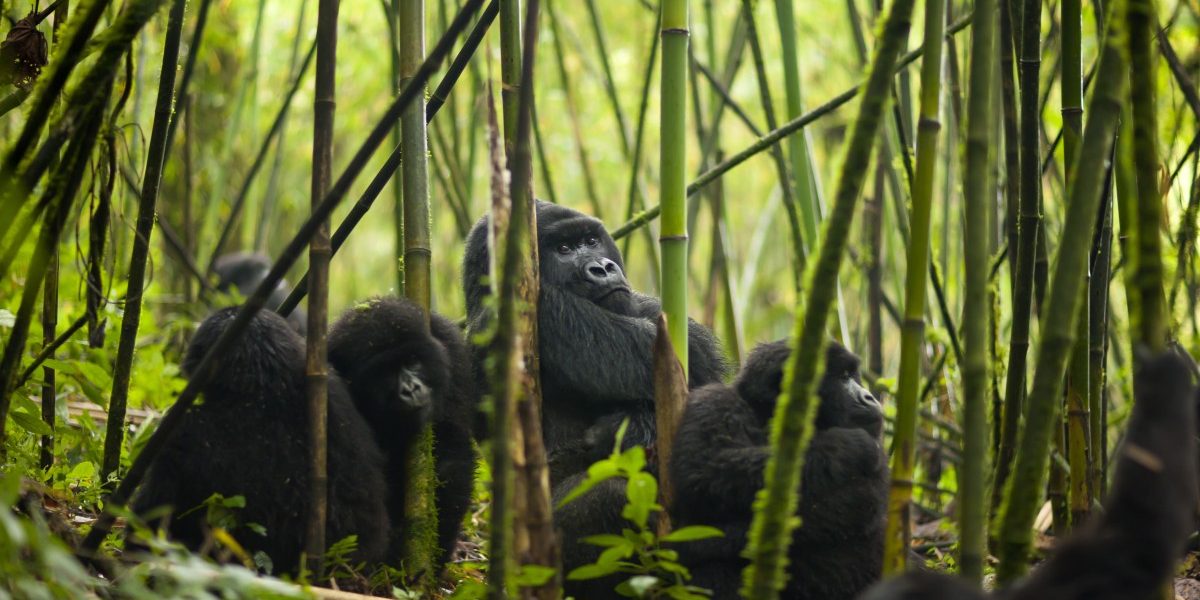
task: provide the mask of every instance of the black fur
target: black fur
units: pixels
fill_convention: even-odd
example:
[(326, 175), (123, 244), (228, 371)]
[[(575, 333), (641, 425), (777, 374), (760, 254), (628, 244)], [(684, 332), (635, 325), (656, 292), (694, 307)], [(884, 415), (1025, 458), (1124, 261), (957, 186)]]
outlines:
[[(624, 418), (630, 419), (625, 445), (640, 444), (652, 452), (655, 438), (651, 352), (660, 308), (659, 299), (632, 291), (624, 276), (624, 263), (616, 245), (599, 220), (569, 208), (539, 201), (537, 211), (541, 285), (538, 312), (539, 347), (543, 398), (543, 429), (555, 498), (561, 498), (589, 465), (612, 452), (614, 431)], [(556, 524), (564, 530), (563, 560), (566, 571), (595, 559), (596, 548), (577, 542), (581, 536), (604, 532), (618, 532), (624, 523), (619, 514), (624, 503), (623, 484), (613, 482), (556, 511)], [(484, 299), (490, 291), (485, 279), (489, 270), (487, 216), (477, 223), (468, 237), (463, 272), (468, 315), (473, 331), (486, 327)], [(716, 339), (708, 329), (689, 319), (689, 385), (696, 386), (722, 381), (729, 369)], [(482, 358), (477, 352), (476, 365), (481, 371)]]
[[(792, 599), (850, 599), (877, 580), (881, 572), (882, 546), (887, 493), (887, 464), (880, 442), (883, 418), (879, 403), (860, 383), (858, 358), (834, 341), (826, 350), (825, 372), (818, 391), (820, 401), (814, 436), (807, 451), (801, 483), (800, 525), (789, 549), (789, 584), (781, 597)], [(733, 386), (714, 384), (692, 391), (672, 451), (671, 475), (677, 501), (671, 508), (672, 523), (678, 526), (705, 524), (721, 528), (726, 536), (680, 546), (681, 559), (693, 575), (692, 584), (713, 590), (715, 598), (736, 598), (746, 561), (740, 555), (745, 548), (755, 494), (762, 488), (765, 467), (769, 454), (769, 423), (779, 397), (783, 366), (790, 353), (785, 341), (755, 347)]]
[(329, 361), (342, 374), (360, 411), (373, 429), (387, 459), (388, 505), (393, 527), (391, 538), (394, 545), (402, 540), (407, 454), (426, 423), (433, 422), (435, 467), (439, 483), (435, 494), (438, 513), (438, 542), (445, 560), (452, 554), (473, 490), (475, 463), (470, 426), (478, 400), (477, 387), (471, 376), (470, 356), (460, 329), (439, 314), (433, 314), (427, 327), (423, 309), (407, 300), (389, 297), (373, 298), (347, 310), (332, 326), (329, 336)]
[(1197, 490), (1196, 393), (1187, 364), (1178, 356), (1167, 354), (1156, 357), (1141, 356), (1134, 382), (1135, 400), (1123, 446), (1117, 456), (1113, 483), (1104, 512), (1062, 543), (1051, 558), (1029, 576), (1008, 589), (988, 596), (945, 575), (908, 574), (881, 584), (864, 596), (864, 600), (981, 600), (988, 597), (1009, 600), (1140, 600), (1158, 597), (1162, 584), (1168, 580), (1192, 530), (1200, 494)]
[[(303, 341), (279, 315), (264, 311), (255, 316), (244, 335), (222, 359), (216, 376), (201, 390), (202, 400), (188, 410), (184, 421), (154, 461), (132, 505), (139, 515), (161, 506), (170, 506), (175, 517), (168, 522), (171, 535), (193, 549), (199, 548), (208, 536), (204, 510), (179, 516), (201, 504), (214, 493), (245, 497), (245, 508), (238, 513), (241, 524), (257, 523), (267, 528), (265, 538), (241, 526), (232, 533), (250, 552), (262, 551), (272, 558), (276, 572), (295, 572), (304, 543), (309, 493), (309, 432), (304, 384), (305, 349)], [(351, 535), (358, 535), (357, 560), (373, 563), (385, 561), (389, 517), (385, 506), (384, 457), (371, 436), (371, 429), (355, 407), (339, 377), (332, 373), (329, 381), (328, 468), (330, 496), (326, 538), (331, 543)], [(237, 308), (220, 309), (203, 322), (190, 343), (183, 367), (189, 375), (232, 321)]]
[[(218, 275), (217, 292), (230, 293), (235, 290), (243, 298), (250, 296), (266, 276), (272, 265), (271, 260), (263, 254), (240, 252), (221, 255), (214, 263), (214, 272)], [(292, 290), (286, 280), (281, 280), (266, 301), (265, 308), (275, 310), (284, 302)], [(288, 324), (302, 336), (306, 335), (307, 319), (305, 311), (297, 306), (287, 317)]]

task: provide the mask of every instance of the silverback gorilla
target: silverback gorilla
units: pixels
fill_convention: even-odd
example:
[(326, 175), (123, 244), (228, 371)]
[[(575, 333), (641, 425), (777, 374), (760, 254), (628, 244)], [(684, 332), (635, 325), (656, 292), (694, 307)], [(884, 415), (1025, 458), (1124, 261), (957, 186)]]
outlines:
[[(560, 205), (537, 201), (540, 283), (538, 322), (543, 400), (543, 429), (556, 502), (578, 483), (587, 466), (612, 452), (615, 431), (624, 419), (631, 421), (624, 440), (626, 445), (640, 444), (652, 452), (655, 439), (651, 352), (660, 308), (659, 299), (632, 291), (625, 277), (622, 258), (615, 243), (599, 220)], [(563, 559), (565, 571), (591, 561), (598, 552), (578, 539), (597, 532), (619, 532), (624, 525), (620, 512), (625, 500), (623, 483), (613, 481), (556, 511), (556, 524), (564, 530)], [(462, 271), (470, 329), (477, 331), (485, 326), (488, 265), (488, 217), (476, 223), (468, 238)], [(689, 385), (698, 386), (721, 381), (729, 369), (717, 341), (708, 328), (689, 320)], [(477, 374), (483, 370), (477, 356)]]
[(1142, 353), (1134, 380), (1135, 400), (1125, 440), (1117, 456), (1112, 488), (1104, 512), (1062, 543), (1053, 556), (1028, 577), (1005, 590), (987, 595), (958, 578), (932, 573), (911, 573), (885, 582), (868, 592), (862, 600), (1145, 600), (1161, 597), (1161, 585), (1167, 582), (1194, 526), (1198, 500), (1196, 429), (1196, 391), (1186, 362), (1171, 353), (1149, 358)]
[[(880, 578), (888, 476), (887, 463), (880, 441), (884, 417), (878, 400), (860, 384), (859, 359), (838, 343), (830, 342), (826, 350), (825, 371), (818, 392), (820, 400), (815, 431), (806, 455), (801, 485), (800, 525), (789, 549), (789, 582), (781, 597), (793, 600), (824, 599), (830, 600), (851, 599)], [(712, 590), (714, 598), (736, 598), (746, 561), (741, 554), (746, 545), (754, 497), (763, 484), (763, 474), (769, 454), (769, 426), (780, 391), (784, 364), (790, 352), (785, 341), (761, 344), (752, 351), (733, 385), (713, 384), (692, 391), (672, 450), (671, 475), (677, 500), (670, 509), (673, 525), (706, 524), (722, 529), (724, 537), (679, 545), (680, 560), (693, 574), (691, 584)]]
[[(468, 354), (460, 333), (446, 319), (433, 314), (431, 336), (422, 309), (402, 299), (373, 299), (347, 311), (330, 329), (329, 357), (337, 371), (330, 371), (328, 445), (329, 503), (326, 539), (331, 543), (356, 534), (358, 546), (354, 561), (398, 565), (399, 540), (405, 526), (402, 509), (403, 457), (423, 425), (432, 418), (437, 439), (435, 458), (440, 484), (437, 495), (443, 554), (449, 556), (470, 497), (473, 475), (471, 440), (461, 430), (475, 404)], [(262, 551), (271, 558), (276, 572), (296, 572), (303, 547), (309, 492), (309, 432), (304, 385), (305, 349), (303, 340), (280, 316), (263, 310), (254, 317), (245, 333), (222, 360), (215, 376), (202, 388), (203, 401), (188, 409), (184, 422), (157, 457), (132, 505), (136, 513), (146, 515), (157, 507), (170, 507), (175, 513), (167, 525), (173, 538), (196, 550), (209, 540), (204, 510), (193, 510), (214, 493), (244, 496), (246, 506), (237, 515), (240, 525), (257, 524), (266, 529), (263, 535), (240, 527), (233, 532), (250, 552)], [(189, 375), (235, 317), (236, 307), (219, 310), (201, 324), (187, 351), (183, 367)]]

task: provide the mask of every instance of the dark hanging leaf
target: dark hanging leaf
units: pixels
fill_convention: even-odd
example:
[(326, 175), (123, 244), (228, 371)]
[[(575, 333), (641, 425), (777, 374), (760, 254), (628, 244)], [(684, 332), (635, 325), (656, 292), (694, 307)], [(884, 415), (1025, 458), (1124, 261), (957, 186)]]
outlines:
[(0, 84), (10, 83), (20, 89), (30, 89), (48, 60), (48, 46), (44, 35), (36, 28), (48, 12), (38, 13), (31, 12), (29, 16), (16, 22), (3, 42), (0, 42)]

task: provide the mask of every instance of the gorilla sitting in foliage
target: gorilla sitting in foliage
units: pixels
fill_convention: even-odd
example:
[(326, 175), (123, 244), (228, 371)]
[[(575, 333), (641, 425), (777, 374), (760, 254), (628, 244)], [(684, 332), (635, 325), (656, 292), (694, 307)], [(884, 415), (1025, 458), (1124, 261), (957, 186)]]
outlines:
[[(623, 261), (615, 243), (599, 220), (558, 204), (536, 202), (540, 272), (538, 326), (543, 408), (543, 430), (555, 500), (564, 497), (581, 479), (588, 466), (612, 453), (615, 432), (624, 419), (631, 421), (624, 439), (626, 446), (638, 444), (653, 452), (655, 438), (652, 363), (652, 349), (660, 307), (659, 299), (634, 292), (625, 277)], [(596, 549), (579, 541), (579, 537), (602, 532), (619, 532), (626, 524), (620, 514), (625, 501), (623, 483), (612, 480), (556, 511), (556, 522), (564, 531), (563, 563), (567, 571), (593, 559)], [(489, 263), (488, 238), (489, 220), (486, 216), (476, 224), (468, 237), (463, 270), (465, 296), (472, 331), (485, 328)], [(689, 385), (697, 386), (721, 381), (729, 370), (717, 341), (708, 328), (689, 320)], [(476, 369), (482, 371), (482, 357), (477, 354)]]
[[(223, 254), (215, 261), (213, 269), (218, 278), (216, 289), (219, 293), (228, 294), (236, 290), (239, 295), (244, 298), (250, 296), (266, 276), (272, 265), (271, 259), (261, 254), (242, 252)], [(286, 299), (291, 292), (291, 287), (286, 280), (281, 280), (265, 302), (265, 309), (276, 310)], [(305, 311), (297, 306), (286, 318), (288, 324), (302, 336), (306, 335), (307, 319)]]
[(329, 336), (329, 360), (345, 380), (361, 413), (371, 425), (387, 460), (388, 510), (394, 522), (393, 543), (401, 542), (407, 478), (407, 455), (426, 423), (433, 423), (435, 471), (437, 476), (438, 542), (445, 560), (451, 558), (473, 490), (475, 459), (470, 425), (480, 397), (471, 375), (470, 355), (460, 328), (441, 315), (433, 314), (426, 330), (423, 309), (406, 300), (379, 296), (346, 311), (332, 327)]
[[(806, 454), (801, 484), (800, 525), (789, 549), (789, 582), (781, 597), (792, 599), (851, 599), (880, 577), (888, 479), (887, 461), (880, 443), (883, 415), (879, 401), (860, 384), (859, 359), (839, 343), (830, 342), (826, 350), (825, 372), (818, 391), (820, 400), (813, 438)], [(680, 560), (694, 576), (690, 584), (713, 590), (715, 598), (736, 598), (747, 561), (740, 555), (746, 546), (754, 497), (763, 486), (765, 468), (769, 455), (769, 426), (780, 392), (784, 365), (790, 353), (785, 341), (762, 344), (753, 350), (733, 385), (715, 384), (692, 390), (671, 454), (671, 475), (676, 501), (670, 510), (674, 526), (703, 524), (721, 528), (725, 536), (679, 545)]]
[[(433, 315), (431, 336), (422, 309), (401, 299), (374, 299), (348, 311), (333, 326), (329, 340), (330, 361), (347, 377), (331, 370), (328, 383), (328, 457), (329, 495), (327, 540), (330, 544), (353, 534), (358, 538), (355, 562), (399, 564), (399, 541), (406, 528), (403, 513), (404, 454), (417, 440), (423, 425), (433, 418), (436, 438), (435, 458), (438, 476), (439, 541), (444, 555), (450, 555), (472, 491), (473, 473), (471, 439), (462, 427), (474, 405), (474, 386), (468, 375), (469, 359), (460, 333), (442, 317)], [(155, 460), (133, 504), (135, 512), (145, 515), (157, 507), (168, 506), (176, 513), (168, 528), (172, 536), (193, 549), (204, 549), (210, 538), (205, 510), (194, 510), (214, 494), (244, 497), (245, 505), (236, 516), (243, 527), (234, 530), (240, 543), (252, 552), (263, 551), (280, 572), (295, 572), (303, 548), (309, 496), (309, 430), (305, 389), (305, 345), (280, 316), (263, 310), (221, 362), (216, 375), (202, 388), (203, 401), (190, 408), (182, 425)], [(237, 308), (221, 309), (201, 324), (187, 352), (183, 370), (190, 374), (232, 321)]]
[[(183, 421), (153, 463), (131, 507), (136, 513), (149, 516), (154, 508), (169, 507), (175, 514), (166, 518), (170, 536), (194, 550), (205, 550), (212, 543), (205, 509), (200, 506), (215, 493), (226, 497), (243, 496), (245, 505), (235, 514), (240, 526), (231, 531), (247, 551), (266, 553), (277, 572), (294, 573), (299, 566), (309, 508), (309, 428), (305, 387), (305, 347), (303, 339), (277, 314), (259, 311), (232, 349), (222, 358), (218, 373), (201, 389), (202, 400), (188, 409)], [(331, 373), (328, 388), (328, 503), (327, 540), (331, 542), (357, 535), (356, 561), (383, 562), (387, 559), (389, 516), (385, 503), (384, 456), (373, 440), (370, 426), (355, 405), (340, 378)], [(231, 307), (218, 310), (201, 324), (189, 346), (182, 369), (190, 375), (233, 320), (238, 309)]]
[(1187, 364), (1178, 356), (1166, 354), (1155, 357), (1141, 356), (1134, 381), (1135, 400), (1123, 445), (1117, 456), (1113, 484), (1104, 512), (1062, 543), (1052, 557), (1026, 578), (1005, 590), (987, 595), (961, 578), (931, 573), (909, 573), (881, 584), (863, 596), (863, 600), (1137, 600), (1161, 597), (1162, 585), (1168, 581), (1194, 527), (1198, 500), (1196, 429), (1196, 393)]

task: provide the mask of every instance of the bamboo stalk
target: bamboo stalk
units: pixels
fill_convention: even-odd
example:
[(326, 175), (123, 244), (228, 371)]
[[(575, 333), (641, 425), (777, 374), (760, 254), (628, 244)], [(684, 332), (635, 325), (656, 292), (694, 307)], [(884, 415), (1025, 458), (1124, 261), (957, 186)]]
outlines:
[(302, 84), (308, 69), (317, 50), (317, 42), (314, 41), (282, 102), (280, 107), (245, 176), (237, 194), (230, 206), (230, 212), (210, 254), (210, 258), (204, 273), (208, 275), (213, 273), (217, 259), (220, 257), (247, 200), (254, 180), (266, 159), (271, 143), (282, 130), (293, 99)]
[[(790, 135), (836, 110), (859, 95), (863, 82), (858, 86), (847, 90), (804, 114), (767, 133), (743, 149), (723, 161), (712, 166), (688, 184), (686, 190), (689, 197), (698, 193), (702, 188), (750, 158), (768, 149)], [(660, 216), (662, 206), (654, 206), (633, 216), (626, 222), (611, 232), (614, 239), (620, 239)], [(923, 50), (919, 48), (900, 57), (893, 65), (894, 72), (898, 72), (921, 56)], [(967, 14), (947, 27), (945, 34), (952, 35), (966, 28), (971, 23), (971, 14)]]
[(561, 85), (578, 156), (578, 161), (586, 195), (595, 218), (603, 219), (602, 206), (591, 168), (591, 162), (585, 141), (574, 90), (565, 58), (565, 52), (562, 42), (564, 29), (560, 24), (560, 18), (554, 8), (555, 2), (547, 2), (547, 15), (550, 26), (559, 79)]
[[(483, 38), (498, 13), (499, 0), (492, 0), (482, 14), (453, 60), (451, 66), (430, 97), (430, 102), (426, 107), (426, 121), (430, 122), (437, 113)], [(402, 147), (397, 144), (366, 188), (332, 235), (332, 251), (335, 255), (353, 230), (370, 209), (377, 197), (387, 185), (402, 162)], [(277, 309), (278, 313), (285, 316), (290, 314), (307, 293), (307, 272), (298, 282), (284, 302)], [(467, 25), (464, 17), (471, 14), (466, 11), (467, 5), (452, 24), (443, 40), (451, 39), (451, 33), (455, 36)], [(436, 47), (432, 55), (439, 51)]]
[[(793, 255), (791, 261), (794, 291), (799, 295), (803, 281), (803, 270), (807, 254), (807, 245), (816, 245), (815, 227), (817, 217), (811, 177), (807, 177), (800, 183), (798, 172), (790, 169), (782, 145), (771, 145), (770, 151), (778, 175), (785, 211), (787, 215)], [(742, 0), (742, 12), (752, 53), (761, 104), (768, 129), (773, 130), (778, 127), (773, 106), (763, 53), (754, 14), (754, 4), (752, 0)], [(813, 221), (812, 230), (815, 235), (807, 236), (809, 220)], [(798, 135), (789, 136), (788, 140), (801, 139), (803, 132)], [(801, 166), (807, 171), (808, 163)]]
[(1113, 221), (1112, 176), (1113, 167), (1111, 163), (1106, 174), (1101, 207), (1102, 215), (1099, 225), (1098, 235), (1094, 243), (1089, 294), (1089, 379), (1088, 402), (1090, 417), (1090, 458), (1088, 478), (1088, 491), (1093, 500), (1102, 497), (1105, 491), (1107, 458), (1105, 441), (1107, 430), (1105, 403), (1107, 345), (1108, 333), (1108, 285), (1110, 274)]
[(886, 575), (900, 574), (906, 568), (911, 536), (910, 508), (916, 451), (915, 443), (920, 375), (921, 346), (924, 342), (927, 268), (922, 268), (929, 263), (931, 214), (937, 158), (937, 147), (941, 124), (939, 120), (941, 88), (942, 49), (945, 2), (936, 0), (925, 2), (925, 12), (920, 109), (916, 170), (912, 188), (911, 231), (906, 255), (907, 273), (903, 323), (901, 329), (901, 358), (896, 405), (896, 421), (893, 445), (884, 550), (883, 570)]
[(401, 91), (371, 130), (320, 204), (299, 228), (253, 293), (248, 297), (229, 326), (200, 361), (194, 374), (165, 415), (117, 487), (106, 497), (105, 508), (81, 544), (80, 552), (85, 555), (93, 555), (115, 522), (116, 509), (125, 505), (142, 480), (151, 463), (180, 425), (187, 410), (196, 401), (199, 391), (219, 368), (221, 358), (236, 341), (301, 254), (322, 222), (329, 217), (385, 138), (405, 107), (423, 92), (422, 88), (448, 54), (454, 40), (466, 27), (472, 15), (480, 9), (483, 0), (467, 0), (448, 29), (423, 63), (412, 83)]
[[(166, 137), (173, 109), (175, 85), (186, 0), (173, 0), (166, 31), (154, 119), (147, 156), (147, 163), (138, 204), (138, 212), (128, 275), (128, 283), (117, 353), (113, 369), (113, 384), (108, 408), (109, 412), (100, 480), (105, 480), (119, 468), (125, 426), (124, 421), (134, 352), (136, 345), (146, 278), (147, 263), (164, 163), (169, 150)], [(132, 12), (135, 8), (131, 6), (125, 10)], [(146, 5), (158, 4), (150, 0)]]
[[(1088, 106), (1091, 116), (1085, 127), (1067, 204), (1062, 236), (1054, 262), (1037, 354), (1038, 358), (1014, 466), (1005, 491), (1005, 499), (1000, 515), (997, 554), (1000, 560), (997, 576), (1002, 585), (1026, 572), (1028, 553), (1032, 544), (1032, 526), (1047, 473), (1051, 436), (1061, 421), (1057, 419), (1066, 364), (1075, 333), (1090, 245), (1090, 236), (1104, 186), (1104, 163), (1111, 149), (1127, 81), (1122, 75), (1125, 67), (1121, 43), (1125, 37), (1121, 27), (1125, 19), (1109, 17), (1094, 93)], [(1113, 10), (1110, 14), (1121, 15), (1124, 10)]]
[(986, 553), (988, 505), (987, 490), (987, 461), (990, 445), (987, 418), (991, 380), (989, 355), (991, 342), (988, 268), (992, 207), (995, 197), (995, 181), (991, 174), (993, 163), (990, 151), (994, 144), (993, 118), (995, 91), (995, 61), (997, 29), (996, 0), (981, 0), (975, 4), (976, 17), (972, 31), (963, 179), (965, 211), (964, 250), (963, 346), (963, 463), (956, 469), (959, 480), (959, 574), (977, 586), (982, 582)]
[(688, 361), (687, 294), (687, 262), (688, 234), (686, 218), (687, 195), (685, 188), (687, 147), (686, 132), (688, 80), (688, 0), (663, 0), (660, 27), (662, 48), (660, 74), (661, 109), (660, 114), (660, 205), (664, 210), (660, 233), (662, 311), (666, 316), (672, 344), (686, 376)]
[[(432, 309), (432, 219), (430, 209), (428, 173), (428, 141), (425, 98), (422, 93), (401, 115), (401, 152), (406, 158), (401, 164), (403, 194), (404, 266), (404, 295), (425, 309), (427, 320)], [(437, 536), (437, 517), (434, 499), (436, 477), (434, 473), (432, 425), (427, 425), (405, 459), (410, 480), (405, 483), (405, 535), (403, 556), (406, 569), (422, 575), (414, 587), (431, 592), (436, 578)], [(401, 85), (406, 86), (411, 83), (425, 56), (425, 0), (402, 0), (399, 5), (399, 40)]]
[[(1083, 293), (1082, 307), (1067, 373), (1065, 401), (1066, 453), (1070, 467), (1068, 497), (1070, 521), (1060, 532), (1065, 532), (1083, 521), (1090, 512), (1093, 501), (1089, 476), (1092, 448), (1089, 400), (1092, 382), (1089, 358), (1092, 319), (1090, 303), (1092, 296), (1090, 283)], [(1061, 131), (1063, 142), (1064, 162), (1068, 184), (1074, 180), (1074, 162), (1078, 154), (1083, 122), (1082, 25), (1081, 0), (1063, 0), (1061, 6), (1062, 35), (1061, 40), (1061, 74), (1063, 127)], [(1089, 259), (1088, 272), (1089, 278), (1091, 265)]]
[[(809, 249), (816, 247), (822, 210), (820, 191), (809, 149), (808, 133), (802, 130), (798, 135), (788, 136), (788, 156), (791, 162), (792, 179), (789, 183), (794, 186), (794, 196), (799, 205), (805, 240)], [(799, 116), (804, 112), (800, 81), (799, 56), (795, 32), (796, 24), (792, 0), (776, 0), (775, 5), (777, 25), (779, 29), (784, 73), (786, 108), (786, 117), (790, 119)], [(775, 124), (768, 123), (769, 129), (775, 129)]]
[(834, 202), (816, 259), (811, 263), (810, 285), (806, 286), (809, 296), (802, 311), (798, 310), (791, 346), (793, 350), (785, 369), (780, 396), (770, 434), (772, 453), (765, 472), (765, 484), (756, 501), (746, 554), (752, 559), (744, 576), (743, 597), (769, 600), (777, 597), (785, 581), (786, 554), (796, 523), (794, 516), (799, 502), (799, 479), (803, 464), (803, 454), (811, 437), (817, 404), (811, 401), (821, 369), (827, 319), (836, 297), (836, 277), (847, 244), (855, 208), (863, 185), (873, 148), (890, 98), (887, 92), (911, 26), (912, 0), (895, 0), (888, 10), (862, 92), (862, 101), (850, 130), (845, 159), (835, 187)]
[(1133, 159), (1136, 170), (1137, 200), (1137, 249), (1134, 280), (1141, 298), (1139, 329), (1133, 333), (1135, 343), (1145, 343), (1154, 354), (1165, 351), (1170, 334), (1164, 296), (1161, 234), (1162, 210), (1162, 197), (1159, 191), (1161, 166), (1158, 150), (1158, 129), (1156, 97), (1157, 79), (1152, 51), (1157, 15), (1153, 0), (1129, 0), (1128, 5), (1131, 91), (1133, 123)]
[(1006, 375), (1004, 424), (1001, 431), (1001, 442), (994, 485), (1001, 490), (1006, 484), (1016, 450), (1019, 416), (1024, 411), (1030, 326), (1041, 215), (1041, 192), (1039, 132), (1041, 114), (1038, 110), (1038, 96), (1040, 69), (1041, 0), (1023, 0), (1021, 29), (1019, 81), (1020, 85), (1020, 173), (1016, 262), (1013, 278), (1013, 300), (1009, 344), (1010, 352)]
[[(323, 219), (309, 241), (309, 268), (312, 290), (307, 315), (305, 383), (308, 414), (310, 483), (305, 545), (308, 569), (320, 576), (323, 572), (328, 512), (328, 385), (327, 338), (330, 248), (328, 219)], [(330, 187), (333, 167), (333, 151), (336, 105), (337, 34), (340, 0), (319, 0), (318, 5), (317, 31), (315, 43), (316, 59), (313, 108), (313, 144), (311, 186), (311, 205), (314, 213), (319, 209), (320, 200)], [(269, 138), (263, 143), (262, 157), (269, 142)], [(286, 104), (280, 115), (286, 114)]]

